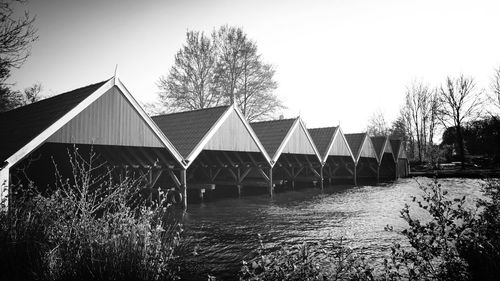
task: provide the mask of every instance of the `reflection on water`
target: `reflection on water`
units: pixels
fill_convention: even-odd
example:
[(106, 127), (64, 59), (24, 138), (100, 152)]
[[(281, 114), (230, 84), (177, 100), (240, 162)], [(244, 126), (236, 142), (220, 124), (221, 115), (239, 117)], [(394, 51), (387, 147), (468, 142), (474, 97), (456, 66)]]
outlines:
[[(398, 216), (405, 203), (411, 205), (411, 195), (421, 194), (416, 180), (423, 184), (429, 183), (432, 179), (422, 178), (401, 179), (396, 182), (374, 186), (349, 187), (345, 186), (329, 186), (324, 191), (314, 188), (307, 188), (296, 191), (289, 191), (277, 194), (272, 198), (266, 195), (261, 195), (238, 198), (222, 199), (202, 204), (191, 204), (182, 220), (190, 249), (196, 247), (198, 255), (189, 255), (185, 257), (189, 265), (190, 272), (183, 272), (183, 279), (206, 280), (207, 274), (215, 275), (220, 280), (234, 280), (243, 260), (252, 257), (258, 245), (257, 234), (261, 234), (266, 248), (275, 246), (281, 243), (294, 244), (301, 244), (305, 241), (328, 243), (334, 238), (344, 237), (348, 245), (374, 257), (382, 254), (396, 241), (402, 241), (403, 237), (396, 233), (384, 231), (384, 225), (392, 225), (396, 231), (406, 227), (405, 222)], [(443, 179), (439, 181), (451, 196), (469, 196), (472, 200), (480, 195), (481, 181), (470, 179)]]

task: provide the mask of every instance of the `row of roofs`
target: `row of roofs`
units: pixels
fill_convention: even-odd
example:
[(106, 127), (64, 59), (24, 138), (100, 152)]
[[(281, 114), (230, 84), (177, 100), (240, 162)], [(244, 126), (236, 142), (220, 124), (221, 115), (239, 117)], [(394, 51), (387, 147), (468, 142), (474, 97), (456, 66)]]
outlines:
[(117, 76), (110, 79), (87, 86), (0, 114), (0, 154), (1, 172), (7, 170), (46, 142), (165, 148), (168, 152), (172, 163), (184, 169), (189, 167), (203, 150), (247, 152), (260, 153), (268, 164), (272, 167), (283, 153), (311, 155), (324, 165), (329, 156), (347, 156), (356, 162), (362, 157), (374, 158), (380, 161), (385, 153), (391, 153), (396, 162), (398, 158), (406, 158), (400, 140), (383, 137), (370, 137), (365, 133), (344, 135), (340, 127), (334, 127), (307, 129), (300, 117), (295, 118), (249, 123), (236, 106), (225, 106), (149, 117)]

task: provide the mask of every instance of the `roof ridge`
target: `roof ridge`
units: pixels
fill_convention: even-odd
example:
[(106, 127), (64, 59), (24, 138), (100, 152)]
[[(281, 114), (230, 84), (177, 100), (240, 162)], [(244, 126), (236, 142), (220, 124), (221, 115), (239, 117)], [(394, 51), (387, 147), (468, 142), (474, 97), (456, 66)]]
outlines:
[(151, 118), (159, 117), (170, 116), (180, 114), (190, 113), (193, 112), (206, 111), (214, 109), (217, 109), (225, 107), (227, 108), (231, 106), (232, 105), (222, 105), (220, 106), (211, 107), (207, 108), (197, 109), (184, 111), (176, 112), (169, 113), (156, 115), (155, 116), (151, 116)]
[(272, 120), (258, 121), (254, 122), (250, 122), (250, 124), (254, 124), (265, 123), (273, 122), (286, 121), (295, 120), (299, 117), (296, 117), (294, 118), (278, 119)]
[(308, 130), (312, 130), (327, 129), (336, 129), (340, 126), (328, 126), (326, 127), (320, 127), (312, 128), (308, 128)]
[(93, 87), (99, 84), (103, 84), (110, 80), (112, 78), (105, 80), (103, 80), (103, 81), (91, 84), (68, 91), (40, 100), (36, 102), (32, 103), (12, 109), (4, 112), (0, 112), (0, 115), (2, 115), (15, 112), (22, 109), (23, 110), (39, 104), (46, 103), (51, 101), (56, 98), (60, 98), (60, 96), (70, 94), (83, 89)]

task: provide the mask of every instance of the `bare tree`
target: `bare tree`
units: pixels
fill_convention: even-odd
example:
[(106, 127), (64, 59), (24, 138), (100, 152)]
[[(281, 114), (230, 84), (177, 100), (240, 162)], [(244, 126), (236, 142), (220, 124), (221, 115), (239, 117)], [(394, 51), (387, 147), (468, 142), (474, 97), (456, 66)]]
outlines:
[(367, 132), (369, 135), (374, 136), (385, 136), (389, 135), (389, 129), (387, 123), (383, 114), (381, 111), (376, 111), (370, 118), (368, 121)]
[(25, 105), (33, 103), (38, 101), (42, 99), (41, 95), (40, 94), (43, 89), (43, 88), (41, 83), (36, 83), (31, 86), (23, 90), (24, 97), (23, 98), (23, 105)]
[(496, 69), (495, 70), (493, 80), (491, 84), (491, 93), (488, 98), (491, 103), (497, 109), (495, 110), (500, 110), (500, 66)]
[(15, 17), (14, 8), (15, 3), (24, 3), (27, 1), (21, 0), (1, 0), (0, 3), (0, 82), (3, 83), (9, 77), (10, 69), (20, 67), (25, 61), (30, 54), (30, 49), (31, 43), (37, 40), (36, 30), (33, 24), (35, 19), (36, 18), (30, 16), (28, 12), (25, 12), (23, 16), (19, 18)]
[(462, 163), (462, 168), (464, 168), (465, 158), (465, 151), (462, 131), (462, 127), (465, 122), (473, 120), (481, 115), (481, 107), (483, 103), (482, 98), (482, 92), (477, 90), (473, 79), (462, 75), (457, 78), (452, 78), (448, 77), (444, 86), (441, 87), (439, 96), (440, 108), (440, 119), (447, 128), (454, 127), (456, 131), (456, 139), (458, 146), (460, 159)]
[(170, 111), (190, 110), (199, 109), (221, 105), (223, 102), (223, 96), (214, 90), (214, 79), (217, 56), (215, 47), (211, 40), (201, 32), (189, 31), (186, 35), (186, 43), (177, 53), (175, 57), (175, 62), (170, 71), (168, 77), (160, 77), (158, 84), (160, 91), (159, 97), (163, 107)]
[(236, 103), (248, 120), (264, 119), (273, 115), (280, 109), (285, 108), (273, 92), (277, 87), (277, 83), (273, 78), (275, 71), (272, 66), (263, 62), (260, 54), (258, 54), (256, 43), (248, 39), (246, 35), (241, 28), (223, 26), (213, 33), (213, 38), (218, 50), (218, 60), (216, 74), (217, 88), (226, 98), (231, 103)]
[(430, 88), (426, 85), (420, 82), (414, 82), (411, 86), (407, 88), (405, 99), (405, 104), (401, 111), (401, 120), (404, 121), (407, 129), (411, 145), (410, 149), (415, 150), (416, 148), (416, 153), (412, 152), (412, 154), (418, 156), (419, 161), (423, 161), (428, 158), (432, 146), (437, 123), (438, 123), (438, 104), (437, 91)]
[(19, 18), (15, 17), (14, 6), (17, 4), (22, 4), (26, 2), (22, 0), (0, 0), (0, 112), (10, 110), (23, 104), (23, 97), (21, 93), (10, 88), (11, 85), (5, 82), (10, 76), (10, 72), (12, 68), (19, 68), (26, 60), (30, 53), (31, 42), (37, 41), (36, 30), (34, 26), (34, 17), (30, 17), (29, 13), (25, 12), (23, 16)]

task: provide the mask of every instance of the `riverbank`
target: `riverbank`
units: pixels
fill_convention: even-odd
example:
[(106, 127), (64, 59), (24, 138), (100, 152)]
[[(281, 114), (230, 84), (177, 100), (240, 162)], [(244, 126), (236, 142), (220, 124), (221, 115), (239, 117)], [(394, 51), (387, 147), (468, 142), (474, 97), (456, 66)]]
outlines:
[(415, 171), (411, 171), (408, 177), (422, 177), (453, 178), (476, 178), (480, 179), (489, 178), (500, 178), (500, 169), (463, 169), (465, 170), (459, 169), (447, 169), (445, 170), (437, 170)]

